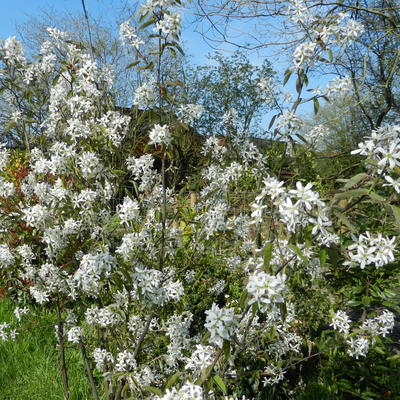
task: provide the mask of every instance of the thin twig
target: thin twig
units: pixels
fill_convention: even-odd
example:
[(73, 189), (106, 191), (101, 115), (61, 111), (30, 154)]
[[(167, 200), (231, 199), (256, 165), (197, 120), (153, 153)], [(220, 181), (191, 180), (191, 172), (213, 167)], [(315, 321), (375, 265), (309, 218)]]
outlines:
[(64, 400), (68, 400), (70, 395), (69, 387), (67, 370), (65, 356), (65, 348), (64, 339), (63, 322), (61, 316), (61, 308), (59, 298), (57, 304), (57, 333), (59, 345), (59, 354), (60, 358), (59, 363), (63, 386), (64, 396)]
[(87, 377), (91, 388), (94, 400), (99, 400), (99, 396), (97, 391), (96, 384), (95, 384), (91, 368), (87, 357), (85, 348), (83, 343), (80, 339), (79, 344), (79, 345), (84, 363), (85, 365)]

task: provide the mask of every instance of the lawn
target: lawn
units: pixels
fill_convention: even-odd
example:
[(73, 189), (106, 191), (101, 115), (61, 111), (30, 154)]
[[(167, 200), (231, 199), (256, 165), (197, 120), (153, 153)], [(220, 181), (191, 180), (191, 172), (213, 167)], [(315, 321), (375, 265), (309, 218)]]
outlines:
[[(58, 364), (58, 352), (56, 346), (56, 339), (54, 331), (55, 317), (49, 310), (40, 312), (29, 327), (18, 335), (15, 341), (0, 341), (0, 400), (58, 400), (63, 399), (63, 394)], [(76, 349), (68, 348), (66, 353), (71, 391), (71, 400), (82, 400), (90, 398), (89, 390), (84, 371), (84, 367), (79, 353)], [(15, 320), (11, 303), (5, 300), (0, 300), (0, 323)], [(30, 309), (35, 312), (34, 308)]]

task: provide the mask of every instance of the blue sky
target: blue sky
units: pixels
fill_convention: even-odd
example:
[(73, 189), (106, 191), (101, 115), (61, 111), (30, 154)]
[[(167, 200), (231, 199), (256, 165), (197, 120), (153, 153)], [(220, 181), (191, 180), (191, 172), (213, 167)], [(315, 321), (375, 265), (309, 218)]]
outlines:
[[(2, 5), (2, 11), (0, 14), (0, 38), (4, 39), (10, 36), (18, 36), (17, 25), (25, 23), (32, 17), (39, 17), (45, 12), (59, 14), (68, 13), (83, 15), (83, 12), (81, 0), (15, 0), (13, 1), (5, 1)], [(118, 16), (125, 2), (122, 0), (85, 0), (86, 7), (89, 15), (95, 18), (102, 18), (103, 20), (114, 21)], [(205, 43), (200, 34), (193, 32), (190, 23), (186, 23), (187, 28), (184, 30), (183, 37), (184, 42), (190, 45), (196, 51), (192, 51), (193, 61), (198, 64), (205, 63), (207, 60), (206, 55), (213, 50)]]
[[(40, 18), (43, 12), (53, 13), (57, 15), (68, 14), (83, 15), (83, 12), (81, 0), (16, 0), (12, 1), (4, 1), (2, 5), (2, 11), (0, 14), (0, 38), (4, 39), (10, 36), (18, 36), (17, 25), (25, 23), (32, 17)], [(211, 53), (215, 50), (209, 46), (200, 34), (194, 31), (194, 25), (190, 23), (190, 14), (186, 13), (185, 18), (185, 27), (182, 37), (185, 46), (192, 58), (192, 62), (196, 64), (203, 64), (207, 63), (207, 54)], [(97, 18), (107, 21), (114, 22), (120, 14), (124, 4), (130, 4), (130, 1), (118, 0), (85, 0), (86, 7), (90, 17)], [(263, 56), (268, 55), (272, 62), (273, 67), (278, 73), (278, 77), (282, 75), (287, 66), (287, 60), (280, 58), (275, 58), (268, 49), (267, 52), (262, 55), (255, 53), (250, 53), (249, 57), (252, 63), (257, 64), (262, 64)], [(227, 56), (235, 49), (231, 46), (224, 45), (219, 45), (221, 50), (226, 51)], [(312, 109), (312, 104), (303, 107), (302, 113), (310, 113)], [(294, 90), (294, 81), (289, 81), (287, 89)], [(267, 120), (271, 117), (267, 115)]]

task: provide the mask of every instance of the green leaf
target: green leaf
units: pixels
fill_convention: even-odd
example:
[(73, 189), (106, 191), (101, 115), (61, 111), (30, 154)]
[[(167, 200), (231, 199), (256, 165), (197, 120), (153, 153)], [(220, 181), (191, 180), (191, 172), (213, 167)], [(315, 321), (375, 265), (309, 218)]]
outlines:
[(319, 110), (320, 106), (318, 99), (315, 96), (313, 99), (314, 110), (314, 114), (317, 114)]
[(347, 303), (348, 306), (351, 307), (357, 307), (361, 305), (362, 303), (359, 301), (353, 300), (349, 300)]
[(155, 63), (151, 62), (150, 63), (144, 66), (141, 66), (136, 69), (139, 71), (148, 69), (153, 70), (154, 66), (154, 64)]
[(357, 230), (355, 226), (351, 223), (347, 216), (341, 212), (337, 209), (333, 209), (334, 214), (338, 217), (339, 220), (353, 232), (354, 232)]
[(394, 205), (390, 205), (390, 208), (392, 213), (394, 217), (396, 226), (400, 229), (400, 207)]
[(370, 297), (368, 296), (363, 296), (361, 300), (362, 304), (367, 307), (370, 305), (371, 301)]
[(160, 396), (163, 395), (163, 391), (158, 388), (151, 386), (143, 386), (143, 389), (151, 392), (155, 394)]
[(178, 80), (172, 81), (166, 80), (165, 83), (168, 86), (175, 86), (173, 87), (180, 86), (184, 86), (184, 83)]
[(385, 202), (385, 198), (381, 196), (374, 192), (370, 192), (369, 194), (368, 192), (369, 197), (373, 200), (377, 202)]
[(246, 305), (247, 301), (248, 293), (246, 290), (244, 290), (241, 295), (239, 299), (239, 304), (242, 309), (244, 309)]
[(338, 200), (351, 198), (356, 197), (364, 196), (365, 195), (369, 195), (369, 191), (370, 190), (361, 188), (359, 189), (350, 190), (343, 192), (334, 194), (334, 198)]
[(130, 64), (126, 67), (125, 68), (125, 69), (129, 69), (139, 64), (140, 60), (136, 60), (136, 61)]
[(145, 28), (154, 23), (155, 19), (153, 15), (149, 17), (149, 19), (140, 26), (139, 25), (139, 30), (141, 30)]
[(299, 75), (296, 81), (296, 90), (298, 94), (300, 94), (302, 90), (303, 84), (302, 78)]
[(286, 303), (279, 303), (279, 307), (283, 322), (284, 320), (285, 322), (287, 315), (287, 308)]
[(180, 372), (177, 372), (170, 377), (165, 385), (165, 389), (169, 389), (170, 388), (175, 384), (178, 379), (180, 375)]
[(270, 264), (273, 252), (273, 242), (269, 242), (265, 247), (264, 252), (264, 269), (266, 272), (270, 271)]
[(277, 115), (274, 115), (271, 119), (269, 124), (268, 129), (272, 129), (271, 128), (273, 125), (277, 117)]
[(349, 189), (354, 186), (356, 185), (362, 180), (368, 177), (368, 174), (364, 173), (360, 173), (347, 180), (346, 184), (343, 187), (343, 189)]
[(287, 83), (290, 78), (292, 74), (292, 70), (291, 69), (287, 69), (285, 72), (284, 76), (283, 85), (283, 86)]
[(225, 384), (222, 379), (219, 375), (214, 375), (212, 379), (214, 380), (214, 381), (224, 394), (228, 393), (227, 392), (227, 389)]
[(226, 340), (224, 340), (223, 343), (223, 352), (226, 359), (229, 359), (230, 353), (230, 342)]
[(326, 249), (321, 249), (319, 254), (320, 266), (323, 267), (325, 266), (326, 261), (328, 257)]
[(167, 47), (171, 48), (175, 48), (182, 54), (180, 55), (185, 55), (183, 50), (180, 45), (176, 42), (171, 42), (173, 43), (169, 43), (168, 42)]
[(308, 263), (308, 260), (304, 255), (298, 246), (294, 244), (289, 244), (288, 246), (303, 262)]

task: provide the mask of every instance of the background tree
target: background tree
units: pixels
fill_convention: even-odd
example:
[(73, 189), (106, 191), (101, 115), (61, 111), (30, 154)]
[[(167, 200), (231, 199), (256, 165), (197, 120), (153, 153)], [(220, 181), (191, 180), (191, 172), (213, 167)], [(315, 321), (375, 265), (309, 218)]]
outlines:
[(194, 127), (203, 135), (212, 134), (224, 135), (228, 133), (227, 124), (223, 119), (229, 112), (237, 114), (237, 121), (242, 131), (248, 131), (253, 136), (258, 136), (264, 133), (260, 124), (262, 117), (271, 107), (265, 100), (262, 92), (259, 87), (259, 83), (270, 78), (274, 75), (270, 62), (265, 58), (261, 66), (253, 65), (245, 54), (241, 51), (237, 51), (229, 57), (217, 53), (208, 58), (215, 65), (206, 65), (188, 68), (186, 72), (187, 92), (188, 103), (202, 104), (204, 110), (203, 115)]
[[(388, 0), (379, 0), (369, 1), (365, 0), (357, 3), (356, 7), (351, 12), (364, 28), (363, 32), (335, 61), (333, 70), (340, 75), (346, 75), (351, 77), (353, 83), (355, 99), (359, 109), (359, 115), (368, 125), (369, 129), (374, 129), (380, 126), (385, 122), (390, 122), (399, 116), (400, 111), (398, 78), (400, 71), (400, 36), (399, 32), (400, 20), (400, 7), (398, 1)], [(344, 2), (343, 10), (351, 6), (351, 2)]]

